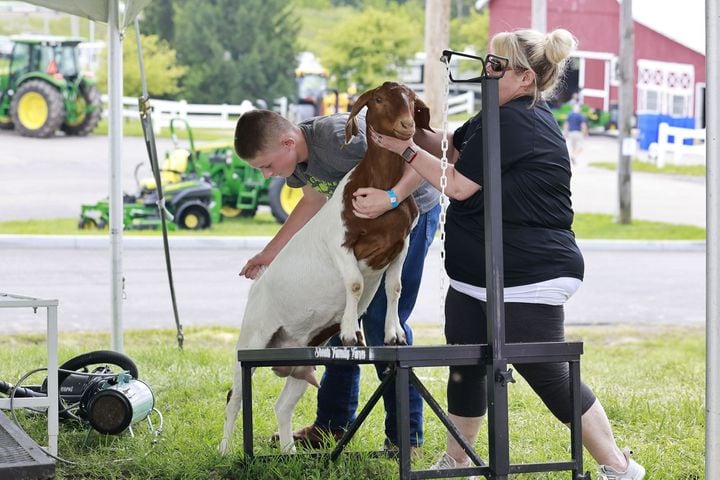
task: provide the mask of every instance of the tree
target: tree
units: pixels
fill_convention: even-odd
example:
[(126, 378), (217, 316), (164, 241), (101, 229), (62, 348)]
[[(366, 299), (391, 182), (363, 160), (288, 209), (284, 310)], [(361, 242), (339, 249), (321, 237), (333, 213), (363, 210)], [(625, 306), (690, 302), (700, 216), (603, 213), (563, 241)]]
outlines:
[(361, 91), (379, 85), (385, 81), (397, 79), (397, 69), (401, 67), (422, 48), (422, 22), (411, 17), (406, 10), (393, 6), (384, 11), (373, 8), (368, 8), (358, 15), (342, 21), (326, 32), (325, 40), (328, 47), (320, 54), (321, 62), (331, 72), (339, 89), (344, 90), (353, 82)]
[(175, 9), (174, 4), (180, 2), (171, 0), (156, 0), (149, 3), (143, 10), (141, 14), (142, 19), (140, 23), (140, 27), (141, 33), (148, 34), (156, 34), (162, 39), (170, 43), (174, 42), (174, 17)]
[(486, 52), (488, 44), (488, 30), (489, 32), (487, 9), (480, 13), (472, 9), (468, 15), (461, 18), (452, 18), (450, 32), (451, 40), (452, 49), (462, 51), (471, 46), (476, 52)]
[(190, 68), (182, 84), (188, 101), (204, 103), (229, 103), (238, 104), (245, 100), (265, 99), (269, 104), (274, 98), (291, 95), (294, 89), (294, 70), (296, 66), (296, 46), (299, 23), (295, 17), (292, 5), (284, 0), (215, 0), (206, 2), (188, 2), (176, 10), (175, 23), (175, 42), (179, 59)]
[[(175, 52), (166, 42), (159, 39), (157, 35), (141, 35), (141, 42), (144, 66), (149, 95), (153, 97), (160, 97), (171, 98), (180, 92), (179, 81), (188, 69), (178, 63)], [(136, 40), (134, 30), (128, 29), (123, 44), (123, 77), (124, 95), (131, 96), (139, 96), (142, 92)], [(98, 73), (98, 85), (106, 91), (107, 79), (107, 49), (104, 49), (101, 58), (101, 66)]]

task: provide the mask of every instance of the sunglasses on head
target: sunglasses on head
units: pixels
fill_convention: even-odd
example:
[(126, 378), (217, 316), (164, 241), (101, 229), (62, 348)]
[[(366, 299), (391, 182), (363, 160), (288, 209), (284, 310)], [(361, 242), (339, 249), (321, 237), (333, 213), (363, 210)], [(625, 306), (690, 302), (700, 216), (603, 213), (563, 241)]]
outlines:
[(469, 83), (478, 82), (485, 78), (494, 78), (498, 79), (503, 77), (505, 72), (513, 69), (509, 65), (509, 59), (493, 54), (489, 54), (484, 58), (469, 54), (448, 50), (444, 50), (441, 60), (449, 65), (452, 56), (461, 57), (457, 60), (464, 59), (468, 59), (472, 61), (479, 61), (482, 65), (482, 73), (478, 76), (476, 75), (469, 78), (456, 78), (451, 69), (449, 73), (450, 80), (456, 83)]

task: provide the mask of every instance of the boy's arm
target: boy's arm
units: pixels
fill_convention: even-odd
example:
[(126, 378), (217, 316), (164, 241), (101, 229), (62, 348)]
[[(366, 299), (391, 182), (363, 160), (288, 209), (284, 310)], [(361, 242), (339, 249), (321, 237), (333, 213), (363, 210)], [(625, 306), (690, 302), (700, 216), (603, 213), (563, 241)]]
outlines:
[(280, 251), (289, 241), (320, 209), (327, 201), (326, 197), (313, 189), (308, 184), (302, 187), (303, 195), (296, 207), (292, 210), (284, 224), (263, 250), (249, 260), (241, 270), (240, 275), (252, 279), (256, 278), (261, 269), (269, 265)]
[[(353, 194), (353, 207), (355, 215), (361, 218), (376, 218), (393, 208), (389, 193), (383, 190), (374, 188), (364, 187), (356, 190)], [(397, 202), (400, 203), (412, 194), (419, 186), (424, 179), (409, 165), (405, 165), (402, 177), (392, 189), (397, 198)]]

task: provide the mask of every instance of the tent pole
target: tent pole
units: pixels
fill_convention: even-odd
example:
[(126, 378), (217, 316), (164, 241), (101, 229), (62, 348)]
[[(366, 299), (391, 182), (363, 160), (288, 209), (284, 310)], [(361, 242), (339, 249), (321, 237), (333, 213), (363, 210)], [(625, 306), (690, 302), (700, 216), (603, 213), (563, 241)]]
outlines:
[(720, 19), (720, 9), (716, 1), (706, 1), (706, 60), (707, 82), (705, 103), (706, 107), (706, 154), (707, 164), (706, 187), (707, 191), (706, 216), (707, 235), (706, 244), (706, 413), (706, 467), (705, 478), (710, 479), (720, 478), (720, 387), (718, 365), (720, 361), (720, 311), (718, 301), (720, 282), (718, 262), (720, 250), (720, 204), (719, 199), (720, 183), (720, 143), (718, 139), (718, 130), (720, 123), (718, 108), (720, 80), (717, 57), (720, 53), (720, 39), (718, 35)]
[(122, 138), (123, 134), (122, 113), (123, 78), (122, 59), (122, 46), (119, 25), (119, 0), (110, 0), (109, 5), (108, 32), (108, 60), (109, 126), (110, 159), (111, 163), (109, 183), (110, 187), (109, 208), (110, 226), (111, 260), (111, 305), (112, 331), (111, 335), (112, 349), (119, 352), (123, 352), (123, 328), (122, 307), (123, 287), (122, 248), (123, 221), (122, 170)]

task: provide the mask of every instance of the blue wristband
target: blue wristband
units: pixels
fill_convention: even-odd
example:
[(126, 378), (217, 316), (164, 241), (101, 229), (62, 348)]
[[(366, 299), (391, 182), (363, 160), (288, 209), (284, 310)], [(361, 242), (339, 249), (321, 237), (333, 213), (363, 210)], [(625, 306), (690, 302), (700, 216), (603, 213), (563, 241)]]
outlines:
[(392, 189), (388, 189), (387, 192), (389, 196), (390, 202), (393, 209), (398, 207), (398, 199), (396, 194)]

